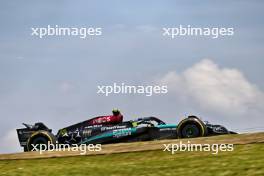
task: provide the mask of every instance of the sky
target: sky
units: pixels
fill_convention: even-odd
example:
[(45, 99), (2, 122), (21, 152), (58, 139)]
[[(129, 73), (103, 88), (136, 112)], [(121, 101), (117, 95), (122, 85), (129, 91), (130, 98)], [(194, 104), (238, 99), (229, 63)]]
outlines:
[[(28, 123), (43, 122), (56, 132), (62, 127), (97, 116), (110, 114), (113, 108), (120, 108), (126, 120), (147, 116), (156, 116), (169, 123), (177, 123), (184, 117), (193, 114), (211, 122), (221, 124), (233, 130), (240, 132), (260, 131), (264, 129), (264, 117), (264, 83), (263, 78), (264, 32), (264, 1), (222, 1), (214, 2), (207, 0), (202, 2), (165, 0), (165, 1), (73, 1), (55, 2), (50, 0), (44, 1), (30, 1), (24, 2), (16, 1), (0, 1), (0, 117), (1, 121), (0, 136), (0, 153), (21, 152), (15, 129), (22, 127), (21, 123)], [(234, 35), (215, 39), (208, 37), (186, 36), (173, 39), (165, 38), (162, 34), (162, 27), (177, 27), (181, 25), (189, 25), (199, 27), (234, 27)], [(111, 85), (115, 82), (130, 85), (168, 85), (168, 93), (164, 95), (155, 95), (148, 97), (141, 95), (111, 95), (107, 97), (96, 93), (98, 85)], [(31, 35), (31, 27), (47, 27), (47, 25), (57, 25), (65, 27), (101, 27), (103, 32), (102, 36), (81, 39), (77, 37), (69, 36), (62, 37), (51, 36), (40, 39)]]

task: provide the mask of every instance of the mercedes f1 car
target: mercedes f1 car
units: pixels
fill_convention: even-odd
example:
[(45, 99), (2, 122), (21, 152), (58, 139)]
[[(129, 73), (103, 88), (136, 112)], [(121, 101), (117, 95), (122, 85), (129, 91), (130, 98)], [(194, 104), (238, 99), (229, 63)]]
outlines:
[(60, 129), (56, 135), (53, 134), (51, 129), (50, 129), (43, 123), (39, 122), (34, 124), (35, 125), (24, 124), (25, 128), (17, 129), (17, 132), (20, 144), (24, 149), (24, 151), (31, 151), (33, 146), (40, 144), (56, 143), (73, 145), (74, 144), (103, 144), (123, 142), (145, 141), (150, 140), (154, 140), (178, 138), (190, 138), (226, 134), (233, 134), (234, 132), (227, 130), (223, 125), (214, 125), (203, 121), (199, 118), (195, 116), (190, 116), (184, 119), (177, 124), (167, 124), (158, 118), (154, 117), (149, 117), (139, 118), (135, 120), (127, 121), (122, 122), (123, 116), (118, 112), (112, 112), (115, 114), (108, 116), (100, 116)]

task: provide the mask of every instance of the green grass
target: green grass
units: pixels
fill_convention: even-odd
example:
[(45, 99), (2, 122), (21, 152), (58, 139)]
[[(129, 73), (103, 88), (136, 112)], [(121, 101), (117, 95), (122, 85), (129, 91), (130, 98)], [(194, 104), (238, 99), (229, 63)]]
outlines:
[(178, 152), (174, 155), (160, 150), (156, 151), (152, 151), (103, 155), (91, 156), (82, 156), (62, 158), (39, 159), (25, 160), (4, 160), (0, 161), (0, 175), (21, 176), (28, 176), (32, 175), (37, 176), (79, 176), (83, 175), (106, 176), (127, 176), (136, 175), (134, 176), (144, 175), (161, 176), (159, 175), (197, 176), (201, 175), (205, 176), (212, 175), (226, 176), (235, 175), (264, 176), (264, 144), (249, 144), (245, 145), (236, 145), (233, 152), (221, 152), (217, 155), (213, 155), (209, 152)]

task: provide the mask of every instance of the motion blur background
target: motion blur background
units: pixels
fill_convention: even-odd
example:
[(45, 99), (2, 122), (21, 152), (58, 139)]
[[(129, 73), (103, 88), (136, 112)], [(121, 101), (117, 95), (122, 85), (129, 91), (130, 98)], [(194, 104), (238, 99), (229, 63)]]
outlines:
[[(263, 66), (264, 44), (263, 1), (217, 1), (189, 2), (168, 0), (162, 1), (84, 1), (74, 1), (55, 2), (50, 0), (25, 2), (17, 1), (0, 1), (0, 120), (0, 153), (14, 152), (21, 151), (18, 142), (15, 129), (22, 127), (21, 122), (32, 123), (42, 121), (56, 132), (60, 128), (99, 115), (110, 114), (112, 108), (119, 108), (123, 113), (126, 120), (153, 115), (171, 123), (178, 123), (183, 116), (194, 114), (214, 123), (220, 123), (231, 129), (239, 132), (260, 131), (264, 129), (264, 97)], [(107, 97), (97, 93), (97, 85), (112, 85), (114, 82), (135, 85), (161, 84), (168, 85), (168, 94), (148, 97), (141, 95), (111, 95)], [(177, 27), (181, 24), (202, 27), (234, 27), (234, 36), (217, 38), (191, 36), (177, 37), (173, 40), (162, 36), (162, 27)], [(53, 36), (40, 39), (31, 35), (31, 27), (47, 27), (47, 25), (58, 25), (62, 27), (103, 27), (103, 36), (83, 39), (73, 36), (57, 37)]]

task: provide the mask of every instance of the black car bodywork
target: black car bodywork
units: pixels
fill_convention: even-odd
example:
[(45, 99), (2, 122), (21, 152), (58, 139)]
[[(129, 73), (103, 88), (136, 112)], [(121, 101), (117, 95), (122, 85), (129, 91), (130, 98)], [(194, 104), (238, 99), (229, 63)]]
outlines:
[(167, 124), (161, 120), (155, 117), (149, 117), (141, 118), (131, 121), (127, 121), (116, 124), (105, 124), (89, 125), (89, 120), (84, 121), (64, 128), (60, 129), (56, 135), (52, 134), (52, 130), (42, 123), (36, 123), (33, 125), (24, 124), (26, 128), (17, 129), (17, 132), (20, 144), (24, 149), (24, 151), (30, 151), (32, 148), (32, 144), (47, 144), (48, 142), (52, 143), (67, 144), (71, 145), (76, 144), (102, 144), (122, 142), (128, 142), (141, 141), (165, 139), (178, 138), (189, 138), (225, 134), (230, 134), (235, 133), (227, 130), (224, 126), (220, 125), (214, 125), (207, 122), (204, 122), (195, 116), (189, 116), (181, 121), (178, 125), (172, 124)]

